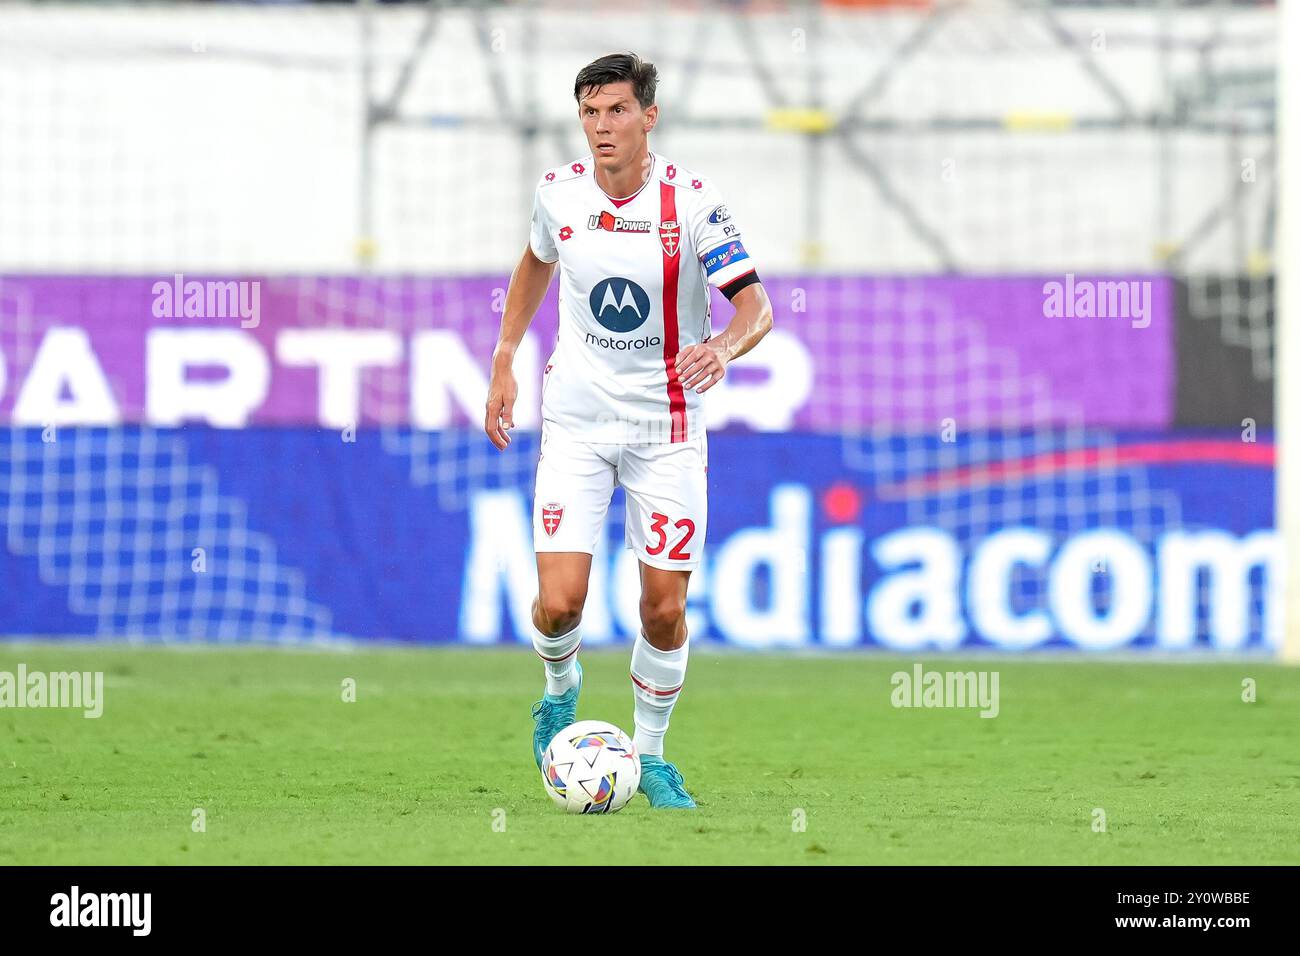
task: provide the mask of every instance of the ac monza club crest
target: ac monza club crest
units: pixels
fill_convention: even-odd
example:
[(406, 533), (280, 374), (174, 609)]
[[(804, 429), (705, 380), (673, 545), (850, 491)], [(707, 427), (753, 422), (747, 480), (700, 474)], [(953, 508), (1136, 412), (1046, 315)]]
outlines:
[(676, 256), (679, 248), (680, 228), (678, 221), (665, 221), (659, 225), (659, 234), (664, 251), (669, 257)]
[(542, 519), (543, 527), (548, 537), (553, 537), (560, 525), (562, 518), (564, 509), (561, 504), (552, 502), (544, 505), (542, 512)]

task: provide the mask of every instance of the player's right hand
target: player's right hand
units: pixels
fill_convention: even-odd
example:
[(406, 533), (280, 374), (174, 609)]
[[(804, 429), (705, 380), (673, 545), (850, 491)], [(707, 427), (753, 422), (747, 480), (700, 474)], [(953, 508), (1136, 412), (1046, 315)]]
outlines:
[(485, 431), (492, 442), (502, 452), (510, 444), (510, 437), (507, 432), (514, 427), (513, 408), (519, 391), (512, 371), (501, 371), (493, 374), (490, 384), (486, 406)]

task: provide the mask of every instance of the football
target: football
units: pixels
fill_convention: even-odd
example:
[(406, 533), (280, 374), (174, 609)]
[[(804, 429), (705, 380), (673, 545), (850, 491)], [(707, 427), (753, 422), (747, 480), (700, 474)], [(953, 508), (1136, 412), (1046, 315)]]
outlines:
[(620, 810), (638, 790), (641, 772), (640, 758), (631, 739), (619, 728), (607, 722), (596, 720), (585, 720), (574, 723), (557, 734), (551, 741), (543, 757), (542, 774), (545, 789), (556, 804), (569, 813), (611, 813)]

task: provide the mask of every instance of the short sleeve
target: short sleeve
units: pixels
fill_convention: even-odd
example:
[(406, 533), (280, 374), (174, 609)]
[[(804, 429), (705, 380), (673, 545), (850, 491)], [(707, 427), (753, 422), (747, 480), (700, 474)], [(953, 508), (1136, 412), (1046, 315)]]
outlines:
[(739, 226), (732, 217), (719, 191), (710, 183), (706, 183), (697, 198), (698, 202), (692, 224), (692, 238), (709, 284), (723, 290), (734, 282), (755, 271), (755, 266), (744, 247)]
[(543, 262), (555, 262), (559, 259), (558, 251), (549, 227), (539, 188), (535, 191), (530, 232), (530, 246), (535, 256)]

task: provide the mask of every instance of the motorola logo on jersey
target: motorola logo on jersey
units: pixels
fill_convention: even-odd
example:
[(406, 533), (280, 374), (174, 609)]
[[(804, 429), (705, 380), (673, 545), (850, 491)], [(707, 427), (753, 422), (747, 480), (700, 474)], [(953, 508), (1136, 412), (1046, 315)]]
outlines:
[(655, 348), (662, 345), (662, 339), (658, 336), (651, 336), (632, 339), (598, 336), (588, 331), (585, 341), (590, 345), (595, 345), (607, 350), (620, 351), (635, 351), (646, 348)]
[(598, 322), (610, 331), (622, 333), (633, 331), (645, 323), (650, 313), (650, 299), (646, 292), (636, 283), (622, 277), (612, 277), (600, 281), (593, 289), (589, 297), (591, 311)]

